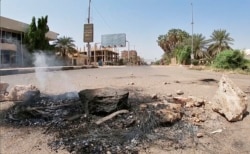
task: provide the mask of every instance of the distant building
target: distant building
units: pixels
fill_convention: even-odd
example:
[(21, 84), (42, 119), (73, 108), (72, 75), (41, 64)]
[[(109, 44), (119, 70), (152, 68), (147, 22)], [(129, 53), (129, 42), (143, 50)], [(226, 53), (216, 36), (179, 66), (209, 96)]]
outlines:
[(71, 65), (76, 66), (87, 65), (87, 61), (88, 59), (87, 55), (83, 52), (78, 52), (74, 54), (69, 54), (68, 56), (71, 60)]
[[(24, 65), (25, 58), (29, 58), (29, 56), (26, 51), (25, 47), (24, 47), (22, 42), (23, 42), (24, 35), (27, 30), (29, 26), (30, 25), (19, 21), (4, 17), (0, 16), (0, 68), (3, 67), (13, 67), (24, 66), (25, 64)], [(57, 39), (58, 33), (50, 31), (46, 34), (46, 36), (49, 40), (53, 40)]]
[[(94, 65), (114, 65), (118, 64), (118, 58), (119, 54), (117, 50), (116, 52), (116, 49), (112, 48), (104, 48), (100, 46), (97, 46), (95, 43), (94, 47), (91, 48), (90, 57), (90, 63)], [(87, 48), (84, 48), (84, 51), (83, 51), (85, 55), (88, 55)]]
[(126, 50), (122, 51), (121, 52), (121, 59), (123, 59), (124, 63), (137, 64), (138, 64), (138, 58), (137, 51), (135, 50), (130, 50), (129, 52)]

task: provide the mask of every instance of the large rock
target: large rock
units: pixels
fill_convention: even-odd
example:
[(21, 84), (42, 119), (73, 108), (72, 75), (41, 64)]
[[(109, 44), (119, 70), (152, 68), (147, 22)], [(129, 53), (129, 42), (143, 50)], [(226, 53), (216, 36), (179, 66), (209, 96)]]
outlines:
[(8, 97), (8, 100), (15, 101), (28, 101), (36, 99), (40, 97), (40, 93), (39, 88), (38, 90), (35, 86), (31, 85), (16, 85), (15, 87), (11, 89), (7, 97)]
[(5, 94), (7, 91), (7, 87), (8, 89), (9, 85), (8, 83), (1, 82), (0, 85), (0, 94)]
[(113, 112), (117, 110), (124, 109), (128, 109), (129, 107), (128, 99), (129, 93), (129, 92), (117, 89), (109, 88), (102, 88), (98, 89), (89, 89), (83, 90), (78, 93), (82, 103), (83, 103), (84, 109), (86, 114), (90, 114), (88, 113), (95, 114), (107, 114)]
[(5, 101), (9, 99), (6, 97), (8, 93), (7, 90), (7, 89), (9, 85), (10, 84), (6, 83), (1, 82), (0, 85), (0, 101)]
[(245, 93), (230, 80), (227, 76), (223, 75), (219, 83), (219, 87), (212, 101), (212, 108), (214, 111), (219, 113), (225, 116), (227, 120), (231, 122), (236, 121), (242, 120), (247, 110), (247, 98)]

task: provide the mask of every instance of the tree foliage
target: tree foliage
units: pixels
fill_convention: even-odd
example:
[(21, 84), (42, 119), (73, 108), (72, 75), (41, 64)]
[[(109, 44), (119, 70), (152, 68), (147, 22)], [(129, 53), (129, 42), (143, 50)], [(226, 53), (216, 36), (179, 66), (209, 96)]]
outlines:
[(174, 49), (179, 45), (183, 43), (186, 39), (190, 37), (190, 36), (186, 31), (179, 29), (170, 29), (167, 34), (163, 35), (161, 35), (159, 36), (157, 41), (159, 46), (161, 47), (164, 52), (168, 52), (173, 53)]
[(220, 30), (214, 30), (211, 36), (210, 35), (211, 39), (209, 39), (210, 44), (211, 43), (208, 49), (208, 51), (212, 57), (214, 57), (219, 53), (224, 50), (228, 50), (232, 48), (230, 46), (234, 40), (230, 37), (230, 33), (226, 32), (226, 30), (218, 29)]
[[(208, 56), (207, 51), (207, 46), (208, 42), (205, 37), (206, 36), (204, 36), (201, 34), (194, 34), (193, 37), (193, 46), (194, 58), (196, 59), (200, 59), (204, 58)], [(190, 42), (189, 44), (191, 44)]]
[[(234, 40), (231, 38), (229, 33), (224, 30), (218, 29), (220, 30), (214, 30), (214, 31), (210, 37), (210, 39), (206, 39), (202, 34), (193, 34), (193, 37), (186, 32), (186, 31), (179, 29), (170, 29), (167, 34), (163, 35), (159, 35), (157, 42), (164, 52), (164, 55), (167, 55), (169, 59), (170, 58), (174, 57), (177, 59), (178, 63), (186, 64), (190, 62), (191, 53), (194, 52), (194, 60), (197, 62), (202, 61), (202, 63), (208, 63), (212, 61), (215, 57), (217, 54), (226, 49), (231, 49), (230, 45), (231, 45)], [(193, 46), (193, 51), (192, 50), (192, 44)]]
[(176, 59), (179, 64), (190, 64), (191, 60), (190, 53), (191, 55), (191, 48), (190, 46), (186, 46), (182, 45), (184, 46), (180, 46), (175, 49)]
[(69, 37), (64, 36), (59, 38), (55, 41), (55, 44), (54, 44), (57, 50), (58, 51), (59, 51), (62, 57), (66, 57), (68, 53), (75, 53), (76, 51), (74, 47), (75, 47), (74, 40), (70, 37)]
[(46, 16), (44, 17), (38, 18), (38, 22), (36, 24), (36, 18), (34, 17), (33, 16), (32, 21), (26, 33), (25, 32), (24, 42), (27, 48), (30, 52), (34, 52), (34, 50), (46, 50), (50, 49), (49, 40), (46, 38), (46, 34), (49, 30), (49, 28), (47, 24), (48, 20), (48, 16)]
[(244, 53), (241, 52), (237, 50), (225, 50), (221, 52), (220, 52), (216, 57), (214, 61), (214, 65), (216, 68), (229, 69), (243, 68), (246, 67), (247, 61), (244, 57)]

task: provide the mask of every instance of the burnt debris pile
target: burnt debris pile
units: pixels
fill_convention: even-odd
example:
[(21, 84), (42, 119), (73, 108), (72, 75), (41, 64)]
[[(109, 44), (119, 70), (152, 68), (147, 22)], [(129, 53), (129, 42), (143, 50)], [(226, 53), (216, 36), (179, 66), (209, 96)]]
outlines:
[(191, 145), (187, 141), (194, 137), (194, 133), (198, 128), (194, 125), (184, 120), (183, 116), (185, 116), (183, 108), (183, 104), (177, 102), (172, 98), (163, 100), (158, 98), (157, 99), (143, 95), (140, 91), (132, 90), (120, 90), (108, 88), (99, 89), (85, 90), (76, 93), (72, 92), (54, 96), (41, 94), (39, 98), (16, 102), (14, 106), (10, 108), (5, 112), (5, 123), (14, 126), (23, 126), (43, 127), (46, 134), (53, 134), (57, 137), (49, 143), (50, 147), (55, 150), (63, 148), (72, 153), (138, 153), (141, 149), (145, 149), (147, 145), (162, 141), (170, 145), (164, 149), (179, 148), (183, 148)]

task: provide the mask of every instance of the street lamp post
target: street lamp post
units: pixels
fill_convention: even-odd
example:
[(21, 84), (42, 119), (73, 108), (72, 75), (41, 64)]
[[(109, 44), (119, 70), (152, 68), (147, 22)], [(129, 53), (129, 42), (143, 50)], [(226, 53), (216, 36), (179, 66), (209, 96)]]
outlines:
[(96, 52), (97, 44), (101, 44), (102, 43), (98, 42), (94, 44), (94, 62), (96, 65), (97, 61)]
[[(2, 19), (1, 14), (1, 0), (0, 1), (0, 69), (2, 66), (2, 28), (1, 17)], [(1, 81), (1, 80), (0, 79), (0, 81)]]
[[(87, 43), (88, 55), (88, 65), (92, 64), (91, 63), (90, 55), (91, 51), (90, 42)], [(91, 0), (89, 0), (88, 13), (88, 24), (90, 24), (90, 6)]]
[(128, 42), (128, 64), (130, 60), (130, 52), (129, 54), (130, 50), (130, 42), (128, 40), (125, 42)]
[(193, 27), (194, 23), (193, 18), (193, 3), (191, 3), (192, 13), (192, 23), (191, 21), (192, 29), (192, 43), (191, 47), (192, 45), (191, 50), (191, 64), (193, 64), (194, 55), (193, 42)]

